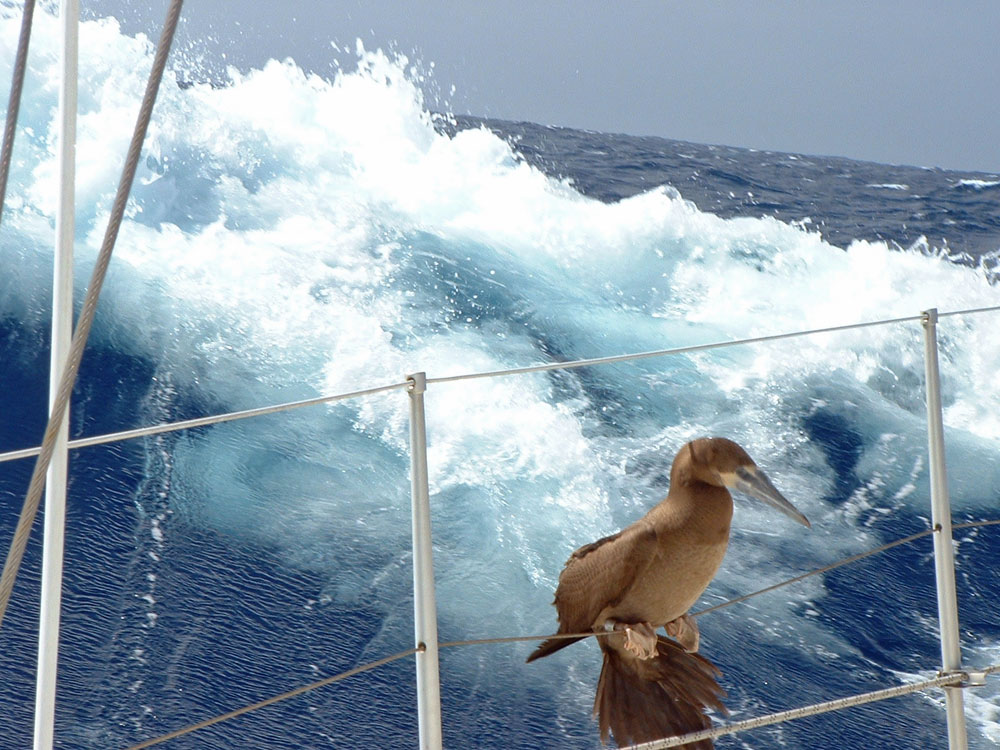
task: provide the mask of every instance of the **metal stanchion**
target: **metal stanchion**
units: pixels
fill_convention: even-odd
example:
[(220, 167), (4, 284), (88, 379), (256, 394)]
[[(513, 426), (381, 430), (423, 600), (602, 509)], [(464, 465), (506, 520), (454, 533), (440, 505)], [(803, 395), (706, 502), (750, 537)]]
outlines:
[(442, 742), (437, 625), (429, 499), (426, 432), (423, 395), (426, 389), (426, 374), (421, 372), (409, 376), (411, 469), (415, 636), (416, 646), (423, 651), (416, 653), (416, 670), (419, 734), (419, 746), (421, 750), (440, 750)]
[[(930, 463), (929, 467), (931, 490), (932, 521), (938, 531), (934, 536), (934, 553), (943, 674), (961, 671), (961, 662), (950, 504), (946, 472), (936, 330), (938, 313), (936, 308), (925, 311), (923, 315), (929, 453)], [(964, 697), (961, 687), (945, 687), (945, 691), (949, 746), (950, 750), (966, 750), (968, 744), (964, 712)]]
[[(59, 99), (59, 164), (60, 186), (54, 258), (49, 409), (56, 402), (59, 380), (69, 354), (73, 330), (73, 259), (75, 196), (75, 171), (79, 5), (77, 0), (64, 0), (61, 4), (62, 44), (62, 77)], [(63, 419), (47, 474), (45, 503), (38, 647), (33, 746), (35, 750), (51, 750), (54, 743), (54, 720), (58, 663), (68, 470), (68, 448), (69, 422), (67, 414)]]

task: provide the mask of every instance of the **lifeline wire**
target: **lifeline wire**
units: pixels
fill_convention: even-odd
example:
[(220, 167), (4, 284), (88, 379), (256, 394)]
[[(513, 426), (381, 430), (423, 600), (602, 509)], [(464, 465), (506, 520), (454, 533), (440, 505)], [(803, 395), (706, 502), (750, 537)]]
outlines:
[(106, 232), (91, 279), (56, 395), (21, 513), (0, 579), (0, 621), (1, 625), (38, 508), (46, 479), (46, 474), (54, 449), (54, 445), (64, 417), (94, 317), (99, 294), (106, 274), (136, 171), (143, 143), (178, 21), (183, 0), (171, 0), (128, 152)]
[[(621, 355), (563, 362), (555, 362), (510, 369), (439, 377), (427, 377), (427, 385), (483, 378), (489, 378), (625, 362), (656, 357), (697, 352), (743, 345), (763, 343), (811, 335), (830, 333), (923, 320), (924, 314), (847, 324), (739, 339)], [(1000, 311), (1000, 306), (992, 306), (939, 313), (938, 317), (965, 315)]]
[(1, 220), (12, 158), (12, 153), (21, 98), (26, 71), (26, 64), (30, 40), (31, 29), (35, 4), (34, 0), (25, 0), (22, 18), (22, 22), (12, 77), (12, 82), (5, 124), (2, 147), (0, 147), (0, 218)]
[[(900, 696), (932, 687), (957, 686), (966, 681), (968, 674), (964, 672), (944, 675), (918, 682), (870, 692), (749, 719), (712, 728), (626, 747), (620, 750), (658, 750), (674, 747), (701, 740), (708, 739), (815, 715)], [(1000, 665), (987, 668), (986, 672), (991, 672), (997, 669)]]
[[(942, 676), (925, 682), (896, 687), (749, 720), (704, 731), (719, 732), (710, 736), (733, 733), (792, 719), (893, 697), (928, 687), (962, 681), (964, 674)], [(400, 652), (242, 708), (223, 714), (126, 748), (126, 750), (140, 750), (276, 703), (422, 651), (425, 647), (421, 646)], [(720, 604), (696, 614), (704, 614), (742, 601), (785, 585), (873, 555), (939, 531), (941, 527), (935, 527), (858, 554), (790, 580)], [(601, 637), (612, 633), (587, 633), (505, 637), (439, 642), (438, 649), (462, 646), (522, 642), (549, 639), (564, 639), (584, 637)], [(634, 750), (653, 750), (660, 747), (671, 747), (682, 743), (672, 739), (636, 746)], [(983, 526), (1000, 525), (1000, 519), (954, 524), (953, 529), (971, 528)], [(973, 670), (987, 675), (1000, 670), (1000, 664), (981, 670)], [(685, 735), (683, 742), (688, 742), (708, 735)]]
[(282, 694), (203, 721), (129, 747), (125, 750), (141, 750), (198, 730), (285, 700), (315, 689), (328, 685), (352, 676), (426, 650), (422, 643), (421, 646), (411, 648), (335, 675), (286, 692)]
[[(355, 391), (278, 404), (274, 405), (156, 425), (118, 432), (70, 440), (66, 446), (71, 449), (100, 445), (148, 436), (207, 426), (288, 411), (309, 406), (335, 402), (395, 390), (400, 390), (409, 386), (410, 380), (401, 382)], [(0, 454), (0, 462), (11, 461), (40, 454), (40, 447), (33, 447)]]
[[(630, 361), (640, 359), (696, 352), (747, 344), (760, 343), (810, 335), (873, 327), (923, 319), (922, 314), (900, 318), (886, 319), (771, 335), (676, 348), (598, 358), (550, 363), (511, 369), (427, 378), (427, 384), (433, 384), (540, 372)], [(69, 450), (175, 431), (305, 407), (317, 404), (348, 399), (408, 387), (409, 380), (344, 393), (194, 419), (157, 425), (120, 432), (75, 439), (68, 442)], [(40, 455), (41, 447), (36, 447), (0, 453), (0, 463)], [(1000, 306), (987, 307), (940, 312), (938, 318), (1000, 311)]]

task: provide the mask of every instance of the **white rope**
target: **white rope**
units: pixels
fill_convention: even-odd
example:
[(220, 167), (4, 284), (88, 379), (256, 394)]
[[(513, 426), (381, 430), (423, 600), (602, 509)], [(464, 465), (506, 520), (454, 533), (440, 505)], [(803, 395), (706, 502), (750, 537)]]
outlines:
[[(968, 673), (962, 672), (953, 674), (944, 675), (918, 682), (870, 692), (767, 715), (686, 734), (626, 747), (620, 750), (660, 750), (698, 741), (746, 731), (765, 726), (892, 698), (933, 687), (957, 686), (968, 680)], [(988, 674), (996, 670), (999, 665), (981, 671)]]
[(39, 505), (55, 443), (61, 427), (95, 314), (100, 291), (106, 274), (136, 171), (143, 143), (181, 10), (182, 0), (171, 0), (161, 37), (158, 45), (114, 202), (105, 236), (95, 266), (55, 397), (51, 406), (49, 419), (19, 519), (0, 578), (0, 625), (2, 623)]

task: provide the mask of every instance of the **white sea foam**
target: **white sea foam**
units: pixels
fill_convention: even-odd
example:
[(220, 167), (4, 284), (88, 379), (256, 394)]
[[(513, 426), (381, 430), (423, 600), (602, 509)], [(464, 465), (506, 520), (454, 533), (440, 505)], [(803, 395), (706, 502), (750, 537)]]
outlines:
[(961, 179), (956, 183), (956, 187), (966, 187), (971, 188), (977, 191), (996, 187), (1000, 186), (1000, 181), (975, 179)]

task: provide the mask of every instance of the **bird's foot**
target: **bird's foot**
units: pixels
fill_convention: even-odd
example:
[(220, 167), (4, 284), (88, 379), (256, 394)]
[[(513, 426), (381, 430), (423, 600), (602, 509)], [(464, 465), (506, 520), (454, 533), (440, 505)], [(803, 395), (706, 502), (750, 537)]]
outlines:
[(651, 659), (657, 655), (657, 639), (655, 628), (647, 622), (637, 623), (628, 623), (614, 622), (613, 630), (624, 632), (624, 648), (637, 658), (645, 660)]
[(687, 653), (694, 653), (698, 651), (700, 638), (698, 627), (694, 618), (687, 614), (685, 614), (666, 624), (665, 627), (667, 634), (674, 638), (684, 649)]

